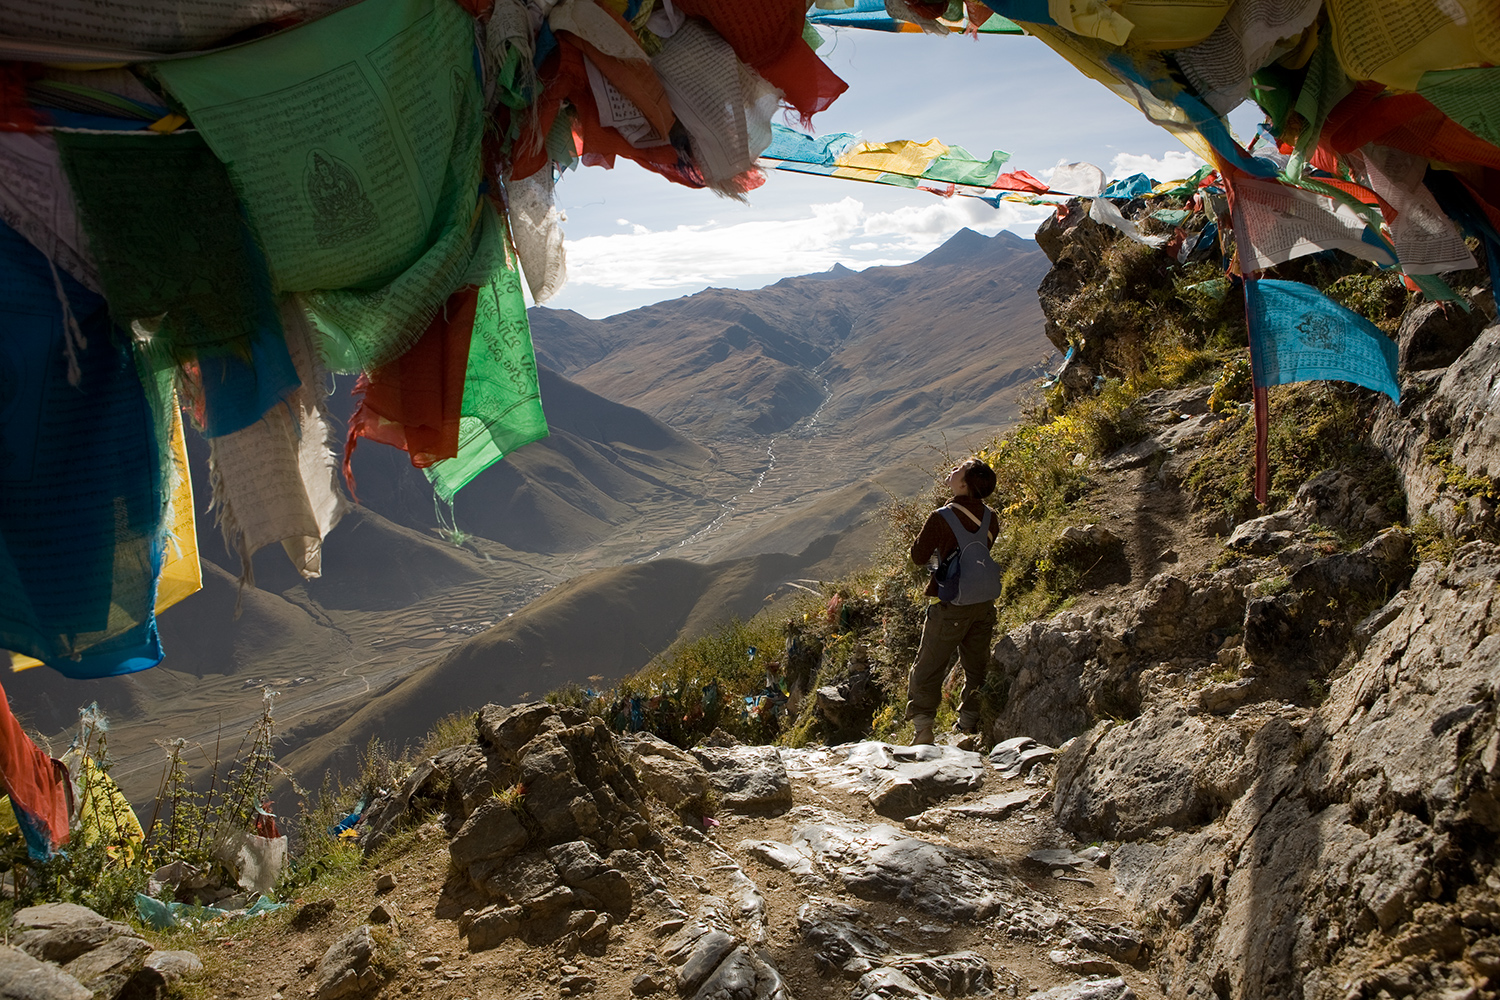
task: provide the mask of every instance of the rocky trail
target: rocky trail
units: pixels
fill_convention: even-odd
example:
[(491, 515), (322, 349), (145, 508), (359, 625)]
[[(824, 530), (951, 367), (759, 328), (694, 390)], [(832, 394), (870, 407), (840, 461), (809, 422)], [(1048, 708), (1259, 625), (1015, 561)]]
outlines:
[[(1091, 1000), (1160, 996), (1148, 975), (1150, 947), (1122, 911), (1104, 852), (1059, 833), (1051, 818), (1049, 782), (1055, 751), (1026, 740), (1002, 746), (990, 758), (953, 746), (905, 747), (869, 742), (831, 748), (781, 749), (713, 740), (689, 753), (649, 736), (619, 737), (575, 710), (535, 704), (481, 711), (477, 743), (444, 751), (370, 809), (363, 839), (383, 867), (337, 906), (313, 899), (218, 940), (205, 959), (215, 996), (257, 998), (369, 995), (521, 1000), (577, 995), (890, 1000), (976, 995)], [(398, 832), (438, 807), (444, 809), (411, 832)]]

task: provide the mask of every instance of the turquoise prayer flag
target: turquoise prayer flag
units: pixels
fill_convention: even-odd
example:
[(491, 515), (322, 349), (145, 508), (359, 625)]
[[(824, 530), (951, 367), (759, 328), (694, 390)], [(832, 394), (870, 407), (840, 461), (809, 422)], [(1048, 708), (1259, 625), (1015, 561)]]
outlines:
[(1400, 395), (1397, 379), (1398, 353), (1396, 344), (1366, 319), (1328, 299), (1312, 286), (1297, 282), (1271, 279), (1245, 280), (1248, 325), (1256, 387), (1263, 387), (1315, 380), (1338, 380), (1352, 382), (1383, 393), (1398, 403)]

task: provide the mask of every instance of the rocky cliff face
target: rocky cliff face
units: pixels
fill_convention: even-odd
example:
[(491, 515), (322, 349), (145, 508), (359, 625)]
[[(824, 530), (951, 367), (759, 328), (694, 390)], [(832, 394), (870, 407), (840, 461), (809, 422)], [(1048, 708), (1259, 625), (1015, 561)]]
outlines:
[[(1494, 500), (1500, 459), (1500, 332), (1487, 291), (1474, 290), (1474, 313), (1438, 318), (1463, 328), (1457, 335), (1435, 331), (1432, 305), (1410, 306), (1402, 319), (1403, 403), (1377, 403), (1370, 441), (1392, 461), (1407, 499), (1406, 523), (1394, 523), (1381, 487), (1335, 469), (1304, 485), (1287, 508), (1238, 525), (1209, 565), (1160, 572), (1130, 597), (1017, 628), (994, 651), (1006, 702), (992, 735), (1068, 743), (1058, 759), (1053, 810), (1060, 828), (1112, 850), (1116, 885), (1155, 938), (1152, 965), (1164, 994), (1174, 997), (1277, 998), (1495, 997), (1500, 991), (1500, 562)], [(1043, 284), (1044, 309), (1082, 292), (1068, 283), (1115, 239), (1075, 219), (1037, 237), (1059, 265)], [(1181, 480), (1193, 443), (1157, 449), (1156, 486), (1170, 490)], [(1147, 407), (1155, 438), (1167, 420)], [(1221, 532), (1223, 523), (1199, 521), (1199, 531)]]

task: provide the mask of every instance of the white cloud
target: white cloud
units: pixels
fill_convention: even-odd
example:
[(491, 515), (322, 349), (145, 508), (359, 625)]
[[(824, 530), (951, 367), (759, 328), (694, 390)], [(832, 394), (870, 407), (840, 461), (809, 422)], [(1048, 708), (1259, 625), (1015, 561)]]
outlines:
[(1168, 150), (1160, 158), (1143, 154), (1121, 153), (1113, 158), (1107, 175), (1112, 179), (1122, 179), (1142, 172), (1159, 181), (1174, 180), (1188, 177), (1204, 165), (1205, 160), (1187, 150)]
[(631, 232), (589, 236), (567, 242), (569, 286), (661, 291), (739, 283), (746, 278), (774, 278), (827, 270), (837, 261), (856, 268), (908, 262), (939, 245), (964, 226), (991, 235), (1008, 228), (1027, 235), (1048, 209), (1004, 203), (997, 209), (972, 198), (933, 199), (929, 203), (873, 212), (856, 198), (846, 197), (836, 202), (812, 204), (799, 216), (787, 219), (758, 219), (722, 226), (706, 223), (653, 231), (634, 223)]

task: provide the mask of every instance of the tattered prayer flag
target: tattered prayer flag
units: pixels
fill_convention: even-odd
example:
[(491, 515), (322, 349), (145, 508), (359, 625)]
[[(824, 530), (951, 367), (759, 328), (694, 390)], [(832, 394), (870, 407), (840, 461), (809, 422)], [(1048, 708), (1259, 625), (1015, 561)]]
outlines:
[(1013, 171), (999, 174), (989, 186), (993, 190), (1001, 190), (1027, 192), (1035, 194), (1043, 194), (1049, 190), (1047, 184), (1039, 180), (1025, 171)]
[(1393, 240), (1404, 271), (1409, 275), (1429, 275), (1477, 266), (1475, 260), (1453, 223), (1442, 211), (1423, 181), (1429, 161), (1404, 151), (1372, 144), (1350, 157), (1353, 162), (1364, 169), (1374, 193), (1390, 205), (1394, 216), (1389, 223)]
[(1167, 242), (1168, 237), (1163, 235), (1146, 235), (1135, 222), (1126, 218), (1110, 200), (1102, 196), (1092, 200), (1089, 217), (1094, 221), (1114, 228), (1134, 241), (1148, 246), (1159, 247)]
[(819, 136), (810, 135), (778, 123), (772, 122), (772, 142), (762, 155), (766, 158), (802, 164), (833, 167), (839, 155), (858, 143), (858, 137), (848, 133), (835, 133)]
[(1128, 177), (1110, 182), (1103, 192), (1103, 197), (1114, 199), (1131, 199), (1144, 196), (1151, 193), (1156, 182), (1144, 173), (1137, 173)]
[(298, 572), (308, 580), (321, 575), (321, 544), (348, 507), (337, 485), (336, 461), (332, 452), (332, 432), (325, 402), (323, 373), (317, 368), (311, 327), (294, 299), (283, 302), (282, 313), (289, 351), (301, 383), (282, 405), (272, 407), (259, 421), (237, 432), (210, 439), (209, 463), (214, 503), (227, 547), (241, 558), (241, 582), (254, 584), (253, 555), (258, 549), (279, 541)]
[(361, 402), (349, 422), (343, 461), (344, 477), (353, 494), (355, 487), (351, 461), (361, 436), (407, 451), (413, 465), (419, 469), (457, 456), (463, 391), (474, 323), (478, 289), (467, 287), (455, 293), (415, 345), (397, 360), (360, 376), (353, 393)]
[(1330, 197), (1276, 182), (1241, 176), (1232, 181), (1235, 230), (1242, 274), (1262, 270), (1292, 259), (1334, 248), (1387, 266), (1396, 263), (1395, 253), (1384, 240), (1370, 231), (1365, 222), (1354, 210)]
[[(519, 273), (512, 261), (504, 261), (478, 291), (463, 392), (457, 456), (429, 466), (424, 470), (438, 496), (451, 504), (456, 493), (482, 471), (521, 446), (547, 436), (548, 431), (539, 393), (536, 365)], [(498, 220), (487, 219), (486, 225), (499, 229)]]
[(302, 293), (327, 341), (327, 362), (341, 372), (368, 369), (395, 358), (415, 341), (467, 270), (481, 170), (482, 97), (475, 71), (473, 20), (459, 5), (448, 0), (366, 0), (318, 20), (250, 43), (201, 56), (155, 64), (153, 70), (187, 111), (219, 159), (225, 163), (265, 253), (277, 291)]
[(1248, 324), (1256, 386), (1263, 387), (1315, 380), (1338, 380), (1352, 382), (1383, 393), (1399, 403), (1400, 392), (1397, 380), (1398, 352), (1396, 344), (1367, 320), (1323, 296), (1317, 289), (1303, 283), (1269, 279), (1246, 279), (1245, 283)]
[(1054, 171), (1049, 183), (1052, 191), (1086, 197), (1095, 197), (1101, 194), (1105, 187), (1105, 176), (1103, 170), (1093, 164), (1085, 162), (1077, 162), (1058, 166)]
[(1500, 7), (1492, 0), (1449, 0), (1421, 3), (1393, 3), (1388, 0), (1326, 0), (1325, 8), (1338, 58), (1348, 75), (1355, 80), (1373, 80), (1399, 90), (1417, 90), (1425, 72), (1500, 61)]

